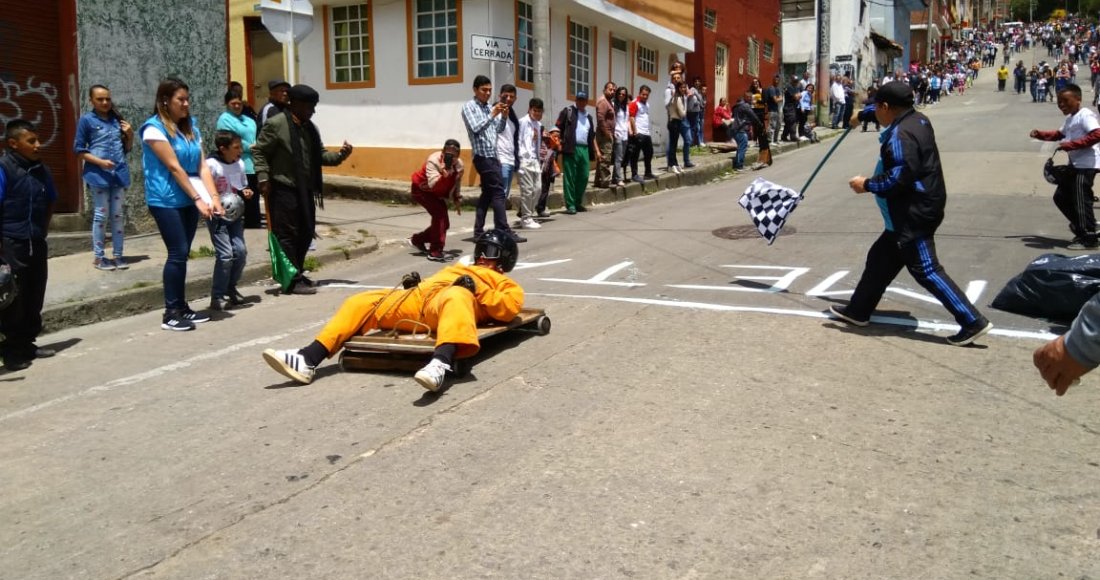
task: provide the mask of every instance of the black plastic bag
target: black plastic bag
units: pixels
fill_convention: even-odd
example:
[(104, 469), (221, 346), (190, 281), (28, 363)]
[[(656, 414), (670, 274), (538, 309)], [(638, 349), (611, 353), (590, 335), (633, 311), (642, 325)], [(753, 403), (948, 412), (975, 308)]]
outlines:
[(1030, 263), (1024, 271), (1011, 279), (992, 301), (992, 307), (1009, 312), (1058, 321), (1072, 321), (1086, 302), (1100, 290), (1100, 254), (1089, 254), (1069, 257), (1057, 254), (1045, 254)]

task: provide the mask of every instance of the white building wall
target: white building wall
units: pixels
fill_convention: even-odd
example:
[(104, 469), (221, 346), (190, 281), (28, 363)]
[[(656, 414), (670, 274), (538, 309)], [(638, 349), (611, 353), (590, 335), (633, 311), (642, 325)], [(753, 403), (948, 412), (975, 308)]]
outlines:
[[(516, 84), (514, 67), (510, 64), (470, 59), (470, 36), (475, 34), (509, 38), (515, 37), (515, 3), (511, 0), (463, 0), (460, 33), (462, 37), (462, 81), (448, 84), (409, 85), (406, 10), (405, 1), (378, 2), (373, 4), (374, 65), (375, 87), (366, 89), (326, 89), (324, 20), (321, 13), (328, 8), (315, 0), (316, 20), (313, 32), (299, 44), (299, 82), (314, 87), (321, 96), (314, 120), (327, 143), (349, 142), (358, 147), (379, 147), (419, 149), (440, 147), (446, 138), (456, 138), (468, 148), (467, 134), (460, 115), (461, 106), (472, 97), (472, 82), (477, 75), (484, 74), (493, 80), (495, 93), (503, 83)], [(655, 132), (664, 135), (664, 111), (660, 104), (665, 84), (668, 58), (678, 48), (659, 38), (583, 7), (575, 7), (575, 14), (568, 14), (555, 2), (551, 15), (551, 102), (547, 103), (543, 124), (552, 125), (559, 110), (572, 103), (566, 100), (567, 56), (567, 16), (584, 25), (597, 27), (592, 58), (596, 71), (593, 77), (589, 111), (594, 113), (594, 105), (609, 74), (610, 32), (629, 41), (641, 41), (658, 51), (658, 82), (631, 75), (634, 88), (647, 83), (655, 90), (652, 98)], [(528, 101), (533, 95), (531, 90), (519, 88), (517, 94), (516, 115), (526, 114)], [(628, 58), (633, 69), (632, 53)]]

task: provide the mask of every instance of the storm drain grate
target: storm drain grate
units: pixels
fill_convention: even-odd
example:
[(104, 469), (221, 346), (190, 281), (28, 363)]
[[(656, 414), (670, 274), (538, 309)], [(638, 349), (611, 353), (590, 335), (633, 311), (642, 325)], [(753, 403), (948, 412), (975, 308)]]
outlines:
[[(761, 238), (760, 234), (756, 227), (751, 225), (745, 226), (733, 226), (725, 227), (713, 230), (712, 234), (718, 238), (736, 240), (754, 238)], [(798, 231), (792, 226), (786, 225), (780, 233), (781, 236), (794, 234)]]

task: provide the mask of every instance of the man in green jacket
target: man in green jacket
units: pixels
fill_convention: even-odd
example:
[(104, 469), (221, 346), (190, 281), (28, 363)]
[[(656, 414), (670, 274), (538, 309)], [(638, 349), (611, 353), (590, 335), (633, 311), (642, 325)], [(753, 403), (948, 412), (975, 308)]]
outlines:
[(270, 226), (285, 254), (300, 273), (291, 284), (287, 293), (302, 294), (316, 294), (314, 282), (301, 274), (310, 243), (315, 236), (315, 204), (323, 210), (321, 166), (338, 166), (352, 153), (352, 146), (345, 141), (337, 153), (324, 150), (317, 128), (311, 121), (319, 99), (318, 92), (306, 85), (296, 85), (288, 91), (290, 101), (285, 111), (270, 118), (264, 125), (252, 149), (259, 189), (268, 209)]

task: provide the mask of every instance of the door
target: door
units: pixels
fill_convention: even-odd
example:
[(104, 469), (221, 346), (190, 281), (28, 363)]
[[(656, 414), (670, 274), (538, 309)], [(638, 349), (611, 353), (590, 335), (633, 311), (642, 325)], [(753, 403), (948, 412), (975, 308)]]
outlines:
[(75, 24), (75, 11), (68, 2), (6, 2), (0, 14), (0, 127), (14, 119), (23, 119), (34, 124), (42, 146), (41, 159), (52, 173), (59, 196), (54, 208), (57, 213), (79, 212), (83, 196), (83, 191), (77, 169), (75, 155), (70, 155), (78, 112), (68, 93), (69, 82), (76, 84), (75, 71), (68, 71), (69, 65), (58, 38), (72, 37)]
[(245, 19), (246, 25), (248, 49), (248, 77), (252, 85), (251, 89), (252, 105), (257, 111), (268, 101), (268, 82), (272, 80), (285, 80), (282, 44), (277, 41), (263, 25), (259, 18), (250, 17)]
[(614, 82), (617, 87), (624, 86), (630, 87), (633, 95), (633, 89), (629, 84), (630, 80), (629, 69), (628, 49), (626, 40), (612, 36), (610, 41), (611, 47), (610, 63), (611, 73), (611, 82)]
[(712, 98), (715, 105), (723, 98), (728, 98), (728, 63), (729, 51), (727, 46), (720, 43), (716, 43), (715, 48), (715, 71)]

